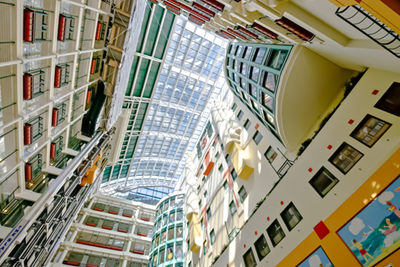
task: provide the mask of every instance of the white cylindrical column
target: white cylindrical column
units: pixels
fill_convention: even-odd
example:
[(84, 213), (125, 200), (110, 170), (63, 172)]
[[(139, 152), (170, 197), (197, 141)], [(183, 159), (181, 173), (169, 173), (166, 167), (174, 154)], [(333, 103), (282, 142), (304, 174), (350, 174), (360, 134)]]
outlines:
[(64, 260), (69, 250), (65, 249), (62, 253), (58, 261), (58, 263), (61, 263), (61, 265)]

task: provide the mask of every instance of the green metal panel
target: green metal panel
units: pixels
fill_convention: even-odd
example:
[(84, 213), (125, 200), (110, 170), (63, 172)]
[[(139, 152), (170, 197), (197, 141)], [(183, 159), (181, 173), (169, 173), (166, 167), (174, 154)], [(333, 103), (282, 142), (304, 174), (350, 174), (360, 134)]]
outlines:
[(147, 55), (151, 56), (152, 53), (154, 49), (156, 39), (158, 34), (164, 11), (166, 11), (160, 5), (156, 5), (156, 9), (154, 13), (150, 27), (150, 32), (149, 32), (145, 43), (144, 54)]
[(143, 103), (140, 106), (137, 117), (134, 127), (134, 130), (139, 130), (143, 127), (142, 126), (147, 109), (148, 105), (149, 104)]
[(120, 178), (124, 178), (126, 177), (129, 170), (129, 165), (124, 165), (122, 168), (120, 176)]
[(145, 12), (140, 33), (137, 45), (137, 49), (136, 52), (141, 52), (143, 45), (144, 36), (145, 36), (149, 18), (150, 16), (150, 12), (153, 5), (150, 1), (147, 1), (146, 9)]
[(104, 171), (103, 176), (102, 183), (107, 182), (108, 182), (110, 175), (111, 170), (111, 166), (107, 166)]
[(161, 63), (153, 61), (151, 66), (149, 74), (146, 85), (144, 89), (143, 96), (145, 98), (149, 98), (151, 97), (154, 86), (158, 72)]
[(149, 59), (142, 58), (140, 66), (138, 72), (135, 85), (134, 87), (133, 96), (140, 97), (142, 92), (143, 86), (150, 61)]
[(116, 179), (118, 178), (119, 170), (121, 169), (121, 165), (115, 165), (112, 173), (111, 180), (111, 181)]
[(133, 157), (133, 155), (138, 139), (138, 137), (136, 136), (131, 138), (126, 152), (125, 158), (128, 159)]
[(128, 96), (130, 96), (132, 89), (134, 79), (137, 65), (139, 58), (140, 57), (136, 56), (135, 57), (133, 61), (131, 71), (128, 82), (126, 93), (125, 95)]
[(167, 12), (165, 16), (164, 22), (159, 39), (158, 44), (157, 42), (156, 49), (154, 55), (155, 58), (162, 59), (164, 52), (166, 49), (166, 45), (167, 45), (171, 30), (175, 17), (175, 15), (170, 12)]

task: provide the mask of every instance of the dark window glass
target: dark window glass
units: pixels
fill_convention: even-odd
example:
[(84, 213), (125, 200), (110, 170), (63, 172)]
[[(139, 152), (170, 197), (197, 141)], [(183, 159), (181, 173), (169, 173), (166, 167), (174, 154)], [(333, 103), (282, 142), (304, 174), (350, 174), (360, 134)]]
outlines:
[(246, 70), (247, 64), (242, 62), (241, 63), (241, 71), (240, 69), (241, 74), (246, 75)]
[(240, 110), (238, 114), (237, 113), (237, 117), (240, 121), (241, 120), (244, 114), (241, 110)]
[(236, 212), (237, 211), (236, 206), (234, 202), (235, 201), (231, 201), (230, 205), (229, 206), (232, 217)]
[(233, 168), (231, 172), (231, 176), (233, 181), (235, 181), (237, 177), (237, 174), (234, 168)]
[(256, 48), (253, 58), (253, 61), (256, 63), (261, 64), (263, 59), (266, 52), (266, 48)]
[(249, 82), (248, 85), (248, 90), (249, 94), (255, 98), (257, 98), (257, 87), (253, 85)]
[(208, 221), (211, 217), (212, 216), (210, 208), (207, 209), (206, 217), (207, 215), (207, 219)]
[(284, 211), (280, 214), (283, 220), (289, 231), (290, 231), (302, 220), (302, 216), (301, 215), (298, 211), (297, 209), (292, 202), (284, 209)]
[(270, 146), (264, 154), (264, 155), (269, 162), (272, 163), (275, 159), (277, 156), (277, 154), (274, 149)]
[(351, 136), (371, 148), (390, 127), (392, 125), (388, 123), (373, 116), (369, 115), (367, 115), (356, 128), (351, 134)]
[(277, 219), (275, 219), (275, 220), (267, 229), (268, 236), (269, 236), (274, 247), (279, 244), (279, 243), (285, 236), (285, 234), (280, 225)]
[(375, 106), (377, 108), (392, 114), (396, 116), (400, 116), (400, 83), (394, 82), (377, 103)]
[(255, 82), (258, 82), (258, 78), (260, 73), (260, 69), (256, 67), (252, 66), (251, 65), (249, 72), (249, 78)]
[(239, 190), (239, 194), (242, 204), (247, 197), (247, 193), (243, 185)]
[(254, 135), (253, 138), (254, 142), (258, 145), (261, 140), (262, 140), (263, 136), (257, 131)]
[(315, 189), (320, 196), (323, 197), (340, 181), (330, 173), (326, 168), (322, 167), (314, 176), (309, 182), (311, 186)]
[(210, 240), (212, 246), (215, 242), (215, 234), (214, 230), (215, 229), (211, 230), (210, 235)]
[(235, 103), (234, 102), (231, 109), (234, 111), (236, 110), (237, 104)]
[(260, 89), (260, 94), (259, 98), (261, 105), (271, 111), (273, 111), (273, 105), (274, 99), (269, 95), (261, 90)]
[(257, 264), (253, 253), (251, 248), (243, 255), (243, 259), (244, 261), (245, 267), (255, 267)]
[(243, 54), (243, 58), (247, 60), (248, 60), (252, 50), (252, 47), (246, 47), (245, 52)]
[(343, 173), (345, 174), (349, 172), (352, 167), (362, 158), (363, 154), (351, 146), (346, 143), (343, 143), (329, 159), (328, 161), (330, 162), (336, 167)]
[(267, 243), (267, 241), (263, 233), (257, 240), (254, 244), (258, 257), (260, 261), (266, 257), (270, 251), (270, 249)]
[(251, 124), (250, 120), (248, 118), (244, 124), (244, 128), (247, 130), (248, 130)]
[(272, 50), (271, 54), (265, 65), (272, 68), (279, 70), (282, 68), (288, 53), (287, 51), (276, 50)]
[(275, 91), (275, 87), (277, 82), (277, 76), (271, 73), (264, 71), (262, 71), (261, 85), (265, 88), (271, 91)]

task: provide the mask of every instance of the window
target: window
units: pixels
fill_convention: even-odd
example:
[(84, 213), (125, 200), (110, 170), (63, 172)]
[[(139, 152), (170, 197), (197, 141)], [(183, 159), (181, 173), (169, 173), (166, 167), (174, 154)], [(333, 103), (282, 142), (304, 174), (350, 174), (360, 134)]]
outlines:
[(252, 66), (251, 65), (249, 72), (249, 78), (255, 82), (258, 82), (258, 78), (260, 73), (260, 69), (256, 67)]
[(218, 151), (215, 155), (215, 158), (218, 159), (219, 157), (219, 153)]
[(225, 159), (228, 164), (229, 164), (230, 158), (229, 154), (226, 154)]
[(206, 200), (207, 196), (207, 191), (205, 191), (204, 193), (204, 197)]
[(267, 112), (263, 110), (264, 119), (270, 123), (273, 127), (275, 127), (274, 120), (274, 118)]
[(237, 177), (237, 174), (234, 168), (233, 168), (231, 172), (231, 176), (233, 181), (235, 181)]
[(220, 146), (222, 151), (224, 151), (224, 147), (222, 143), (221, 142), (221, 146)]
[(197, 195), (199, 193), (200, 189), (200, 185), (198, 185), (197, 190)]
[(183, 258), (183, 245), (182, 243), (178, 243), (176, 244), (175, 253), (175, 258), (178, 260), (182, 258)]
[(199, 211), (201, 211), (202, 205), (202, 201), (200, 200), (198, 204), (199, 204)]
[(253, 253), (251, 247), (243, 256), (244, 264), (245, 262), (245, 267), (255, 267), (257, 264)]
[(244, 128), (247, 130), (248, 130), (251, 124), (250, 120), (248, 119), (247, 118), (244, 124)]
[(160, 249), (159, 258), (159, 264), (162, 264), (164, 262), (165, 254), (165, 247), (164, 247)]
[(248, 98), (246, 94), (244, 92), (240, 92), (242, 93), (242, 96), (246, 103), (247, 101), (248, 103)]
[(210, 233), (210, 241), (212, 246), (215, 242), (215, 237), (216, 239), (214, 229), (212, 229)]
[(203, 176), (202, 181), (203, 183), (205, 180), (205, 176)]
[(254, 142), (258, 145), (262, 139), (263, 137), (257, 130), (253, 137)]
[(243, 90), (246, 90), (246, 83), (245, 79), (240, 77), (240, 85)]
[(259, 109), (259, 107), (257, 103), (252, 100), (251, 99), (251, 103), (254, 110), (258, 113), (260, 112)]
[(218, 169), (221, 173), (223, 171), (223, 167), (221, 163)]
[(253, 97), (256, 99), (257, 97), (257, 89), (254, 85), (249, 82), (248, 85), (248, 93)]
[(237, 211), (236, 206), (233, 200), (232, 200), (230, 204), (229, 205), (230, 210), (232, 217), (236, 212)]
[(275, 88), (277, 80), (277, 76), (271, 73), (264, 71), (262, 71), (262, 75), (261, 82), (260, 84), (265, 88), (271, 91), (275, 91)]
[[(187, 250), (189, 253), (190, 249), (190, 239), (188, 239), (187, 244)], [(191, 266), (191, 262), (189, 262), (188, 267)]]
[(328, 161), (330, 162), (336, 167), (344, 174), (348, 173), (351, 168), (360, 160), (363, 155), (363, 154), (351, 146), (346, 143), (343, 143), (329, 159)]
[(376, 104), (374, 107), (382, 110), (392, 114), (396, 116), (400, 116), (400, 83), (394, 82)]
[(340, 181), (330, 173), (326, 168), (322, 167), (316, 174), (309, 182), (310, 184), (317, 192), (322, 198)]
[(261, 64), (265, 54), (266, 50), (266, 48), (256, 48), (253, 58), (253, 61), (256, 63)]
[(201, 232), (203, 229), (203, 220), (202, 218), (200, 222), (201, 226)]
[(238, 44), (235, 55), (238, 56), (240, 56), (240, 54), (242, 51), (243, 46), (239, 45)]
[(246, 75), (247, 64), (243, 62), (241, 62), (240, 73), (244, 75)]
[(272, 52), (268, 60), (267, 60), (265, 65), (272, 68), (279, 70), (281, 69), (285, 61), (288, 51), (272, 50)]
[(389, 128), (390, 128), (391, 124), (370, 115), (367, 115), (356, 128), (351, 134), (351, 136), (369, 147), (372, 147)]
[(206, 213), (207, 217), (207, 219), (208, 221), (211, 217), (212, 216), (210, 208), (208, 208)]
[(238, 120), (241, 120), (242, 118), (244, 113), (240, 110), (238, 114), (237, 115)]
[(266, 257), (270, 251), (270, 249), (267, 243), (267, 241), (263, 233), (257, 240), (254, 244), (258, 257), (260, 261)]
[(261, 90), (258, 92), (260, 92), (259, 96), (259, 100), (263, 107), (267, 108), (268, 110), (273, 111), (273, 105), (274, 99), (269, 95)]
[(231, 108), (234, 112), (235, 111), (237, 107), (237, 104), (235, 103), (234, 102)]
[(246, 47), (244, 52), (243, 54), (243, 58), (247, 60), (248, 60), (252, 50), (252, 47)]
[[(192, 267), (192, 262), (191, 261), (189, 262), (187, 267)], [(189, 249), (188, 250), (189, 252)]]
[(168, 245), (167, 250), (167, 261), (169, 261), (173, 260), (174, 256), (173, 249), (173, 244), (169, 244), (171, 245)]
[(243, 203), (244, 201), (247, 197), (247, 193), (244, 186), (243, 186), (239, 189), (239, 193), (238, 191), (240, 198), (241, 202)]
[(277, 156), (277, 154), (274, 149), (270, 146), (264, 154), (264, 155), (269, 162), (272, 163), (275, 159)]
[(283, 220), (289, 231), (290, 231), (302, 220), (302, 216), (301, 215), (296, 208), (292, 202), (284, 209), (284, 211), (280, 214)]
[(275, 219), (275, 220), (267, 229), (268, 236), (269, 236), (274, 247), (279, 244), (279, 243), (285, 236), (285, 234), (282, 229), (277, 219)]
[(228, 183), (226, 180), (223, 185), (223, 186), (225, 190), (229, 189)]
[(205, 240), (203, 243), (203, 254), (206, 255), (208, 251), (208, 248)]
[(168, 240), (170, 240), (174, 239), (174, 228), (169, 228), (168, 231)]

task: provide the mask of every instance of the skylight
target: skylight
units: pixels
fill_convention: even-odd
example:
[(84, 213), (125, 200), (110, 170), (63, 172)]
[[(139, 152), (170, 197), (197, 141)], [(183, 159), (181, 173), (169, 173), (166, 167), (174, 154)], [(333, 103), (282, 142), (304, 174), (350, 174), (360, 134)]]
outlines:
[(174, 190), (176, 184), (183, 172), (187, 153), (193, 151), (198, 140), (208, 120), (210, 113), (210, 101), (217, 98), (225, 82), (222, 69), (226, 49), (228, 42), (207, 32), (178, 16), (171, 38), (168, 49), (159, 74), (144, 122), (130, 168), (127, 172), (127, 177), (119, 177), (111, 182), (102, 184), (101, 192), (111, 194), (130, 199), (137, 199), (141, 195), (154, 200), (159, 199)]

